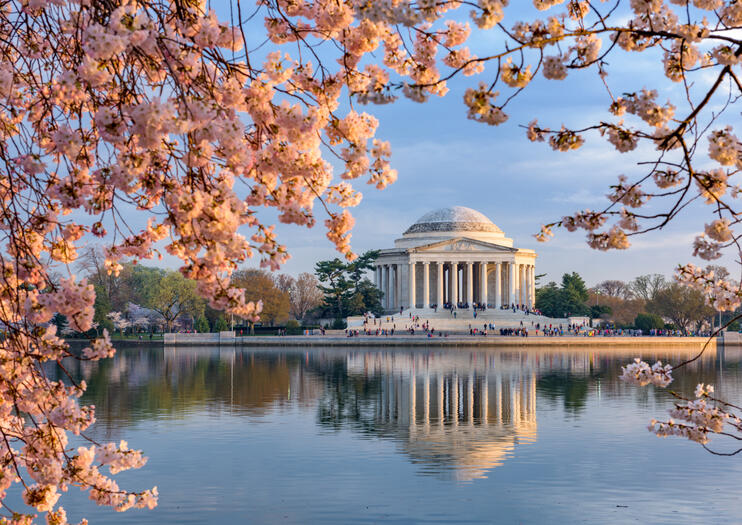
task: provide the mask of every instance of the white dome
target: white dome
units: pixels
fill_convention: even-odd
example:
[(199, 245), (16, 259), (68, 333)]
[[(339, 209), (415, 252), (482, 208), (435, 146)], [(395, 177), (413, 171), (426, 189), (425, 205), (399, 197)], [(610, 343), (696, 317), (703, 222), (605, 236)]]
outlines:
[(395, 240), (395, 247), (408, 249), (455, 238), (466, 238), (512, 248), (512, 239), (506, 238), (503, 231), (494, 224), (488, 217), (476, 210), (461, 206), (453, 206), (439, 209), (426, 213), (404, 232), (401, 238)]
[(503, 233), (492, 221), (483, 214), (473, 209), (460, 206), (443, 208), (427, 213), (421, 217), (409, 228), (405, 231), (405, 235), (417, 233), (438, 232), (480, 232)]

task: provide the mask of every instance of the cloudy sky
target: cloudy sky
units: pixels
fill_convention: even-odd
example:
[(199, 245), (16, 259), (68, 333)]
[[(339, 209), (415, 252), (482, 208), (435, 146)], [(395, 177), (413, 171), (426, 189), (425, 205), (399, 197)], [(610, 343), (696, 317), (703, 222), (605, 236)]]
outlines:
[[(565, 81), (548, 81), (539, 75), (508, 107), (509, 121), (493, 128), (467, 119), (463, 98), (465, 89), (482, 81), (491, 82), (496, 68), (493, 63), (479, 76), (449, 81), (450, 94), (421, 105), (402, 98), (392, 105), (356, 107), (379, 118), (378, 138), (391, 141), (393, 167), (398, 170), (398, 182), (380, 192), (358, 180), (355, 185), (365, 194), (362, 203), (352, 211), (357, 220), (351, 243), (357, 252), (393, 246), (393, 241), (422, 215), (436, 208), (458, 205), (473, 208), (485, 214), (521, 247), (537, 250), (537, 273), (546, 273), (546, 280), (560, 280), (562, 273), (576, 271), (591, 285), (606, 279), (628, 280), (645, 272), (670, 275), (679, 263), (707, 264), (692, 257), (692, 239), (710, 219), (708, 207), (695, 202), (665, 229), (631, 239), (633, 247), (626, 251), (603, 253), (587, 248), (584, 232), (558, 231), (554, 239), (543, 245), (532, 237), (542, 224), (582, 209), (602, 209), (607, 203), (605, 195), (618, 176), (645, 173), (636, 163), (656, 159), (654, 149), (645, 146), (627, 154), (618, 153), (605, 139), (593, 134), (581, 149), (568, 153), (554, 153), (546, 143), (529, 143), (523, 127), (537, 117), (541, 126), (578, 128), (606, 120), (615, 121), (607, 110), (611, 100), (595, 70), (571, 72)], [(682, 85), (670, 82), (663, 76), (661, 58), (656, 51), (628, 54), (616, 50), (608, 56), (607, 81), (614, 95), (646, 89), (658, 89), (660, 103), (670, 100), (678, 106), (677, 116), (687, 108)], [(312, 229), (278, 224), (276, 230), (292, 256), (282, 270), (287, 273), (312, 272), (316, 261), (337, 257), (322, 225), (325, 217), (318, 213), (318, 226)], [(482, 57), (502, 49), (502, 39), (497, 32), (474, 32), (469, 42), (472, 52)], [(531, 2), (519, 2), (506, 10), (506, 26), (535, 13)], [(715, 74), (701, 72), (695, 78), (694, 93), (700, 93), (712, 83)], [(739, 112), (727, 112), (724, 124), (739, 124)], [(268, 42), (251, 56), (260, 56), (277, 49)], [(269, 210), (259, 212), (264, 221), (273, 221), (276, 214)], [(264, 39), (262, 23), (255, 22), (255, 38)], [(731, 269), (737, 267), (731, 255), (720, 261)], [(167, 257), (158, 264), (175, 268), (178, 262)], [(718, 110), (724, 101), (719, 97), (709, 108)], [(501, 87), (502, 97), (510, 95), (509, 87)], [(223, 19), (229, 19), (229, 13), (221, 13)], [(700, 152), (705, 156), (706, 140)], [(629, 116), (626, 123), (637, 124)]]
[[(655, 159), (653, 149), (644, 147), (627, 154), (618, 153), (606, 140), (594, 134), (582, 149), (569, 153), (555, 153), (544, 143), (529, 143), (522, 127), (537, 117), (541, 125), (558, 128), (562, 124), (575, 128), (612, 118), (606, 110), (611, 101), (596, 72), (571, 72), (566, 81), (548, 81), (540, 75), (509, 107), (509, 121), (497, 128), (467, 120), (462, 98), (465, 88), (481, 81), (492, 81), (494, 65), (481, 75), (449, 82), (450, 94), (422, 105), (402, 99), (393, 105), (363, 107), (381, 120), (377, 136), (392, 143), (392, 161), (399, 174), (398, 182), (383, 191), (363, 187), (364, 200), (353, 212), (357, 220), (352, 240), (355, 251), (391, 247), (395, 239), (420, 216), (433, 209), (456, 205), (471, 207), (485, 214), (521, 247), (538, 250), (537, 273), (547, 273), (546, 280), (559, 280), (564, 272), (578, 271), (591, 285), (605, 279), (630, 279), (645, 272), (670, 275), (679, 263), (706, 264), (691, 257), (693, 238), (710, 220), (703, 204), (692, 205), (675, 221), (661, 231), (633, 238), (633, 247), (627, 251), (603, 253), (587, 248), (584, 232), (572, 233), (561, 231), (547, 244), (538, 243), (533, 237), (541, 224), (581, 209), (599, 209), (606, 205), (605, 194), (618, 175), (644, 173), (635, 163)], [(609, 55), (608, 82), (614, 93), (633, 92), (643, 88), (658, 89), (660, 102), (670, 99), (678, 105), (678, 114), (684, 107), (682, 86), (665, 80), (658, 54), (653, 52), (629, 55), (619, 51)], [(279, 224), (277, 230), (293, 257), (283, 269), (290, 274), (312, 270), (316, 261), (336, 256), (320, 225), (311, 230)], [(476, 35), (471, 42), (473, 52), (482, 55), (502, 47), (496, 32)], [(711, 74), (699, 74), (695, 84), (699, 91), (710, 84)], [(731, 267), (732, 258), (721, 261)]]

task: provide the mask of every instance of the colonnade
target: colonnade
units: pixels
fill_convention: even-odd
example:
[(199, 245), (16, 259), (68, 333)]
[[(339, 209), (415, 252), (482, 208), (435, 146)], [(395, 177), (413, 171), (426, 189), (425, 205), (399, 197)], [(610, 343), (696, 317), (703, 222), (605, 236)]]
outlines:
[(380, 402), (376, 408), (376, 417), (383, 422), (406, 421), (413, 425), (430, 426), (433, 421), (439, 425), (450, 424), (457, 425), (462, 423), (486, 425), (508, 423), (516, 426), (520, 423), (536, 421), (536, 379), (534, 374), (517, 377), (497, 375), (490, 377), (471, 373), (467, 375), (455, 373), (446, 374), (436, 373), (425, 373), (418, 377), (416, 373), (408, 377), (389, 374), (384, 376), (379, 394)]
[(464, 305), (469, 309), (475, 304), (485, 304), (492, 308), (498, 308), (514, 304), (532, 308), (535, 303), (535, 265), (530, 262), (508, 261), (412, 261), (405, 263), (387, 263), (379, 261), (376, 267), (376, 285), (384, 294), (382, 305), (389, 310), (396, 310), (402, 307), (427, 308), (449, 304)]

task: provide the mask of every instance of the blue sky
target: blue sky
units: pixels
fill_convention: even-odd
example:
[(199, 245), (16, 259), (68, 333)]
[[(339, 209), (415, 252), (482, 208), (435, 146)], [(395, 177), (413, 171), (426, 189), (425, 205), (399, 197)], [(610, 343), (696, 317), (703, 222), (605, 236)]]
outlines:
[[(508, 108), (509, 120), (496, 128), (468, 120), (462, 99), (465, 88), (492, 78), (493, 67), (480, 76), (451, 81), (449, 94), (420, 105), (401, 98), (394, 105), (361, 107), (379, 118), (378, 138), (391, 141), (393, 166), (400, 172), (398, 182), (381, 192), (357, 182), (365, 198), (353, 212), (357, 220), (351, 243), (356, 251), (389, 247), (418, 217), (435, 208), (458, 205), (474, 208), (491, 218), (520, 247), (538, 250), (537, 273), (547, 273), (546, 280), (559, 280), (564, 272), (578, 271), (591, 285), (606, 279), (628, 280), (643, 273), (671, 274), (679, 263), (707, 264), (691, 257), (693, 237), (711, 220), (704, 205), (694, 204), (665, 229), (632, 239), (632, 248), (626, 251), (598, 252), (585, 246), (585, 233), (560, 231), (548, 244), (538, 243), (533, 237), (541, 225), (583, 208), (598, 209), (608, 204), (605, 195), (619, 174), (645, 173), (635, 163), (655, 158), (653, 148), (642, 147), (630, 153), (619, 153), (599, 135), (589, 135), (585, 147), (569, 153), (554, 152), (546, 143), (530, 143), (522, 127), (538, 116), (541, 125), (558, 128), (562, 123), (574, 128), (612, 118), (606, 109), (611, 102), (595, 70), (571, 72), (565, 81), (547, 81), (540, 74)], [(620, 51), (609, 56), (608, 81), (615, 94), (647, 88), (659, 89), (659, 102), (684, 96), (680, 86), (665, 80), (657, 53), (627, 54)], [(336, 256), (320, 225), (311, 230), (278, 224), (277, 231), (293, 256), (283, 269), (290, 274), (312, 270), (315, 261)], [(493, 44), (482, 36), (475, 38), (472, 47), (484, 50)], [(732, 258), (722, 260), (731, 270)], [(698, 82), (702, 89), (705, 77)]]
[[(710, 219), (704, 205), (694, 204), (664, 230), (633, 239), (633, 247), (627, 251), (597, 252), (586, 247), (584, 232), (570, 233), (560, 230), (552, 241), (543, 245), (532, 238), (542, 224), (584, 208), (599, 209), (606, 205), (605, 194), (618, 175), (644, 173), (635, 163), (655, 159), (652, 148), (642, 147), (628, 154), (617, 153), (605, 139), (592, 134), (583, 148), (569, 153), (554, 153), (546, 143), (529, 143), (522, 127), (538, 116), (540, 125), (557, 128), (562, 124), (575, 128), (612, 118), (607, 111), (610, 100), (595, 70), (571, 72), (566, 81), (548, 81), (539, 75), (507, 109), (510, 119), (504, 124), (495, 128), (468, 120), (462, 99), (465, 88), (482, 81), (491, 82), (495, 71), (494, 63), (480, 76), (451, 80), (449, 94), (420, 105), (402, 98), (387, 106), (360, 106), (355, 109), (371, 113), (379, 119), (378, 138), (392, 142), (392, 166), (399, 171), (398, 182), (381, 192), (358, 180), (355, 186), (365, 194), (362, 203), (352, 211), (357, 220), (351, 243), (357, 252), (388, 247), (419, 217), (432, 209), (456, 205), (471, 207), (484, 213), (521, 247), (538, 251), (537, 273), (547, 273), (546, 280), (559, 280), (564, 272), (578, 271), (590, 285), (606, 279), (628, 280), (640, 274), (655, 273), (670, 275), (680, 262), (706, 263), (691, 257), (693, 238)], [(608, 58), (608, 82), (615, 95), (645, 88), (659, 89), (659, 103), (671, 98), (683, 113), (683, 89), (664, 77), (659, 52), (626, 54), (617, 49)], [(313, 270), (316, 261), (338, 256), (326, 236), (318, 206), (318, 225), (312, 229), (280, 224), (275, 228), (292, 257), (281, 271), (293, 274)], [(502, 48), (502, 39), (497, 32), (475, 33), (469, 43), (473, 52), (481, 56)], [(535, 12), (530, 2), (519, 2), (506, 10), (506, 26), (510, 26), (523, 15)], [(711, 74), (701, 74), (697, 80), (697, 89), (710, 85)], [(274, 221), (275, 213), (269, 209), (259, 213), (263, 221)], [(258, 57), (277, 49), (269, 42), (259, 49)], [(254, 28), (256, 37), (263, 38), (262, 23)], [(178, 261), (166, 259), (160, 264), (174, 266)], [(721, 261), (731, 268), (734, 263), (731, 257)], [(728, 123), (739, 123), (738, 112)], [(509, 88), (502, 87), (502, 96), (509, 96)], [(705, 155), (706, 140), (700, 152)]]

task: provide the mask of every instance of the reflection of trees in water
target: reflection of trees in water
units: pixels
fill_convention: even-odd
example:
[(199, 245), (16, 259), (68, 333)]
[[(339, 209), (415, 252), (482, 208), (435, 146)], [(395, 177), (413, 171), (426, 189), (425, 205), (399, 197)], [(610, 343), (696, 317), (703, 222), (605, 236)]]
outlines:
[[(421, 464), (423, 470), (438, 473), (453, 466), (454, 475), (468, 479), (485, 475), (481, 465), (496, 466), (506, 459), (520, 442), (536, 439), (536, 397), (564, 404), (566, 411), (578, 416), (597, 392), (603, 398), (632, 396), (639, 406), (666, 401), (670, 393), (661, 389), (636, 389), (619, 381), (620, 367), (631, 359), (630, 355), (572, 350), (444, 351), (319, 351), (207, 349), (188, 348), (168, 349), (139, 347), (121, 350), (115, 359), (92, 363), (75, 361), (68, 363), (76, 377), (87, 380), (89, 387), (82, 402), (96, 405), (98, 424), (93, 428), (96, 433), (114, 434), (121, 428), (141, 420), (161, 418), (182, 418), (202, 410), (231, 410), (233, 414), (260, 415), (297, 403), (316, 410), (318, 424), (327, 430), (350, 429), (362, 435), (394, 440), (413, 462)], [(732, 364), (720, 371), (712, 352), (677, 374), (673, 389), (690, 394), (698, 382), (714, 383), (730, 399), (738, 399), (742, 370)], [(687, 355), (665, 352), (644, 357), (677, 363)]]
[(146, 348), (141, 350), (123, 349), (115, 358), (92, 363), (88, 362), (71, 361), (68, 366), (75, 377), (88, 382), (88, 389), (82, 399), (82, 403), (95, 405), (98, 422), (94, 430), (100, 431), (102, 426), (107, 433), (134, 422), (155, 418), (181, 418), (202, 408), (219, 409), (227, 407), (249, 415), (260, 415), (274, 407), (288, 404), (290, 399), (299, 400), (316, 397), (305, 388), (312, 383), (304, 380), (299, 355), (256, 355), (232, 350), (225, 352), (214, 349), (199, 351), (193, 349), (163, 350), (159, 348)]
[[(724, 362), (725, 373), (720, 370), (719, 358), (713, 350), (681, 369), (674, 375), (675, 379), (669, 389), (651, 388), (638, 389), (619, 380), (622, 366), (632, 361), (633, 357), (628, 349), (627, 355), (611, 353), (568, 351), (543, 358), (539, 366), (537, 387), (539, 395), (547, 399), (563, 403), (565, 410), (576, 415), (584, 409), (592, 392), (599, 391), (603, 398), (620, 397), (632, 392), (639, 405), (646, 405), (652, 399), (656, 402), (663, 402), (671, 398), (670, 390), (691, 394), (699, 382), (715, 384), (723, 389), (726, 382), (728, 386), (740, 384), (738, 380), (742, 375), (734, 372), (735, 363)], [(683, 350), (677, 351), (665, 350), (642, 356), (650, 363), (660, 360), (664, 363), (677, 364), (694, 355), (691, 351)], [(734, 381), (723, 381), (725, 374)]]
[(569, 373), (551, 372), (544, 375), (540, 376), (537, 382), (537, 390), (539, 394), (551, 400), (556, 401), (563, 398), (564, 408), (570, 412), (577, 413), (584, 409), (587, 399), (589, 391), (589, 385), (595, 381), (596, 377), (582, 377)]

